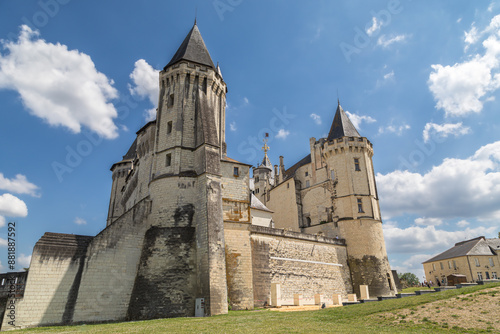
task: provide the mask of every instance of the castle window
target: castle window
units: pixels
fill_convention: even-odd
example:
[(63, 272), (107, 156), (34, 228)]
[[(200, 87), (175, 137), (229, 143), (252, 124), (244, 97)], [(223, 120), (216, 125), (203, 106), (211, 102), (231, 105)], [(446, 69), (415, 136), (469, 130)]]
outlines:
[(356, 171), (361, 171), (360, 167), (359, 160), (358, 158), (354, 158), (355, 170)]
[(306, 188), (310, 187), (310, 182), (308, 179), (306, 182)]
[(311, 221), (310, 217), (306, 217), (306, 227), (310, 227), (311, 225)]
[(335, 180), (335, 171), (333, 170), (331, 170), (331, 179), (334, 180)]
[(489, 260), (490, 266), (493, 267), (494, 267), (494, 263), (493, 258), (490, 257)]
[(478, 258), (474, 258), (476, 267), (479, 267), (480, 265), (479, 259)]
[(482, 272), (477, 272), (478, 280), (478, 281), (482, 281), (483, 279)]
[(456, 261), (455, 260), (451, 261), (453, 262), (453, 266), (454, 270), (457, 270), (458, 269), (456, 265)]
[(234, 167), (233, 170), (233, 176), (238, 177), (239, 175), (239, 169), (238, 167)]
[(168, 77), (166, 81), (167, 86), (167, 88), (170, 84), (169, 78)]
[(305, 174), (306, 178), (308, 175), (308, 171), (306, 171)]
[(360, 198), (357, 199), (358, 209), (358, 213), (364, 213), (362, 205), (362, 199)]
[(448, 261), (448, 266), (450, 270), (452, 268), (451, 263), (451, 261)]
[(433, 271), (435, 271), (436, 270), (435, 265), (433, 262), (432, 265)]
[(444, 263), (440, 262), (440, 267), (442, 271), (444, 268), (443, 264)]
[(497, 273), (496, 272), (492, 272), (491, 275), (492, 279), (497, 279)]
[(171, 154), (167, 154), (166, 157), (166, 167), (172, 166), (171, 165)]
[(170, 134), (172, 131), (172, 121), (171, 121), (167, 123), (167, 134)]
[(287, 183), (287, 189), (289, 189), (290, 183)]
[(168, 107), (172, 107), (174, 104), (174, 94), (171, 94), (168, 99), (167, 107), (168, 105)]

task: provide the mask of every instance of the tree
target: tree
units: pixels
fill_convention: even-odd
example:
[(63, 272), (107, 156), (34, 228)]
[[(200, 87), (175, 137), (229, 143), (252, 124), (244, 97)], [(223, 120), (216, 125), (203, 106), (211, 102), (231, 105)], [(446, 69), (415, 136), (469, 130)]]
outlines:
[(401, 274), (399, 273), (398, 272), (398, 276), (400, 280), (402, 286), (405, 287), (411, 286), (415, 286), (419, 284), (419, 281), (418, 277), (414, 274), (410, 272), (409, 272)]

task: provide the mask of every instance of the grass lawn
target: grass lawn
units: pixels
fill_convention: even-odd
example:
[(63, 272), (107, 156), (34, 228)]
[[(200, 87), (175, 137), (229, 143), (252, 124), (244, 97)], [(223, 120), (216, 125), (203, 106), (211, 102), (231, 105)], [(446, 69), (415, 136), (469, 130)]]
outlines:
[(468, 333), (487, 332), (492, 330), (465, 329), (458, 326), (447, 328), (435, 322), (426, 322), (421, 324), (405, 321), (395, 322), (393, 318), (381, 315), (399, 312), (406, 309), (417, 310), (423, 308), (430, 302), (443, 301), (479, 291), (488, 288), (495, 287), (500, 295), (500, 283), (477, 286), (412, 297), (312, 311), (290, 312), (278, 312), (267, 310), (239, 311), (230, 311), (228, 315), (215, 316), (204, 318), (183, 318), (163, 319), (146, 321), (92, 325), (50, 327), (28, 329), (14, 332), (39, 333), (77, 333), (81, 332), (90, 333)]

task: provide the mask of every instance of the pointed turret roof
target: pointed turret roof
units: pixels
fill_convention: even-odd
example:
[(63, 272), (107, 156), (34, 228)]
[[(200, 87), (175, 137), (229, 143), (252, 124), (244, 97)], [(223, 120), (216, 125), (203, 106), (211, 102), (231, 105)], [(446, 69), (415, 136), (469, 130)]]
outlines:
[(182, 60), (186, 60), (210, 67), (216, 69), (208, 51), (195, 21), (194, 25), (180, 46), (175, 54), (165, 68), (170, 66)]
[(361, 137), (360, 135), (352, 123), (347, 115), (338, 102), (338, 106), (334, 117), (330, 131), (328, 137), (328, 141), (346, 136), (349, 137)]

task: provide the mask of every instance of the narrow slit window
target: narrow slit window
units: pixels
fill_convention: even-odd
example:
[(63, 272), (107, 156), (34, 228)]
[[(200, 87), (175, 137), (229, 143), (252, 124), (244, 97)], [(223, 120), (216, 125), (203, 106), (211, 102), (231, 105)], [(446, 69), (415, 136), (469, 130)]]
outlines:
[(355, 171), (361, 171), (360, 167), (359, 160), (358, 158), (354, 158)]
[(170, 134), (172, 131), (172, 121), (171, 121), (167, 123), (167, 134)]
[(364, 213), (363, 209), (362, 200), (363, 199), (359, 198), (357, 199), (358, 209), (358, 213)]
[(167, 154), (166, 157), (166, 167), (172, 166), (171, 165), (171, 161), (172, 163), (171, 158), (171, 154)]

